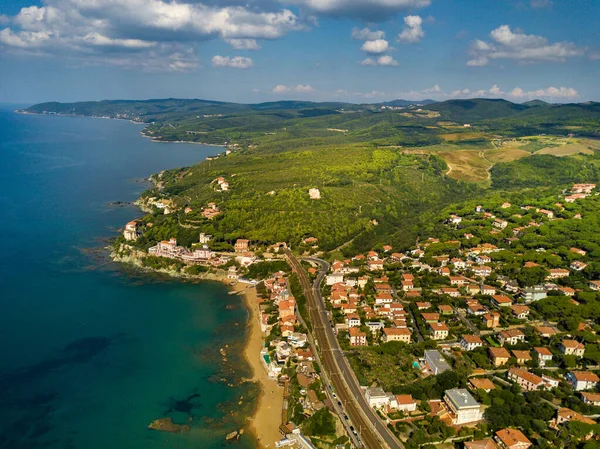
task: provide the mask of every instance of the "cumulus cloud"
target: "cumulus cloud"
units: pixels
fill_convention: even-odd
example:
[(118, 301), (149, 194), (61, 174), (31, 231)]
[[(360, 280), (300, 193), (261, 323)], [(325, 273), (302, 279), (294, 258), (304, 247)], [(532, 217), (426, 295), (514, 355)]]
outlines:
[(527, 63), (542, 62), (564, 62), (569, 58), (581, 56), (585, 53), (584, 49), (578, 47), (572, 42), (566, 42), (549, 43), (547, 39), (541, 36), (533, 35), (528, 35), (520, 31), (514, 31), (507, 25), (503, 25), (490, 32), (491, 42), (476, 39), (472, 42), (470, 50), (471, 59), (467, 62), (468, 66), (482, 67), (489, 64), (490, 60), (499, 59), (509, 59)]
[(230, 44), (234, 49), (241, 50), (257, 50), (261, 48), (255, 39), (227, 39), (226, 42)]
[(404, 43), (417, 43), (424, 37), (424, 33), (422, 29), (422, 17), (415, 15), (411, 15), (404, 17), (405, 26), (403, 30), (398, 36), (398, 41)]
[(499, 85), (495, 84), (488, 89), (481, 89), (475, 90), (467, 88), (453, 90), (448, 92), (444, 90), (438, 85), (419, 91), (414, 91), (398, 93), (400, 97), (412, 100), (422, 99), (426, 97), (431, 97), (438, 100), (444, 100), (456, 98), (507, 98), (514, 101), (525, 101), (538, 98), (554, 100), (571, 100), (579, 97), (577, 90), (571, 87), (549, 87), (526, 91), (517, 86), (507, 92), (501, 89)]
[(361, 65), (368, 66), (397, 66), (400, 64), (392, 56), (384, 55), (377, 58), (367, 58), (360, 62)]
[(385, 20), (391, 15), (404, 11), (429, 6), (432, 0), (283, 0), (287, 3), (307, 8), (316, 13), (324, 15), (340, 17), (350, 17), (371, 20)]
[(213, 67), (219, 68), (224, 67), (228, 67), (242, 69), (246, 69), (252, 67), (253, 63), (252, 59), (244, 57), (238, 56), (233, 57), (216, 55), (212, 58), (211, 62)]
[(377, 39), (375, 40), (369, 40), (364, 43), (360, 49), (366, 52), (373, 54), (380, 54), (385, 52), (390, 49), (388, 41), (381, 39)]
[(551, 98), (549, 99), (573, 99), (579, 97), (579, 93), (576, 89), (568, 87), (555, 87), (551, 86), (546, 88), (529, 91), (525, 91), (518, 87), (514, 88), (508, 95), (513, 98), (520, 99)]
[[(288, 9), (275, 6), (264, 11), (256, 6), (227, 1), (218, 3), (211, 0), (126, 0), (45, 0), (42, 6), (23, 7), (17, 15), (10, 17), (2, 16), (2, 23), (10, 23), (9, 27), (2, 29), (0, 36), (0, 52), (18, 50), (78, 59), (91, 63), (98, 62), (143, 67), (148, 67), (147, 59), (151, 56), (160, 59), (164, 68), (168, 70), (172, 68), (171, 55), (186, 54), (204, 41), (219, 38), (227, 41), (236, 49), (250, 50), (259, 48), (256, 39), (278, 39), (291, 32), (307, 29), (307, 23)], [(182, 64), (176, 63), (177, 70)]]
[(308, 84), (304, 85), (299, 84), (295, 86), (289, 86), (280, 84), (273, 88), (272, 92), (276, 94), (297, 93), (310, 93), (316, 91), (313, 87)]
[(352, 31), (352, 38), (358, 40), (374, 40), (383, 39), (385, 36), (385, 32), (378, 30), (371, 31), (368, 27), (360, 29), (356, 27)]

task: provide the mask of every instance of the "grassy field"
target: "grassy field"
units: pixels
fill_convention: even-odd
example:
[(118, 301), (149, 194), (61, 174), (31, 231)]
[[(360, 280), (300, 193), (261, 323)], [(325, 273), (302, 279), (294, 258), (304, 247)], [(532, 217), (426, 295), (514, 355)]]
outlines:
[(496, 150), (486, 151), (485, 154), (486, 159), (493, 163), (504, 162), (508, 162), (520, 159), (524, 157), (530, 156), (529, 152), (522, 150), (518, 148), (504, 148), (500, 150)]
[(575, 154), (593, 154), (594, 150), (591, 149), (587, 146), (580, 143), (568, 143), (570, 144), (561, 145), (553, 147), (544, 148), (536, 152), (536, 154), (550, 154), (556, 156), (567, 156)]
[(489, 175), (488, 171), (493, 164), (483, 156), (485, 152), (468, 150), (461, 150), (459, 151), (441, 152), (437, 154), (445, 160), (449, 167), (447, 174), (451, 178), (464, 181), (479, 182), (484, 181), (489, 179)]
[(480, 139), (485, 139), (486, 137), (482, 134), (478, 132), (458, 132), (454, 133), (442, 134), (439, 136), (447, 142), (456, 142), (473, 140)]

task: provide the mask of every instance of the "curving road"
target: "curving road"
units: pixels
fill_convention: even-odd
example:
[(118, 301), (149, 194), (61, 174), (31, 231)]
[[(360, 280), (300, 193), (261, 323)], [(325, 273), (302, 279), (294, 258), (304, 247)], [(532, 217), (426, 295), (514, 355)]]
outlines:
[(385, 424), (368, 404), (359, 384), (340, 347), (329, 321), (320, 290), (321, 284), (329, 268), (329, 264), (323, 260), (315, 258), (307, 258), (303, 259), (318, 264), (320, 268), (315, 284), (311, 285), (306, 273), (298, 260), (289, 250), (285, 250), (286, 257), (288, 262), (298, 277), (306, 298), (309, 316), (313, 327), (312, 333), (322, 355), (322, 368), (332, 384), (341, 403), (355, 431), (360, 437), (360, 442), (368, 449), (404, 449), (403, 445), (399, 441), (389, 430)]

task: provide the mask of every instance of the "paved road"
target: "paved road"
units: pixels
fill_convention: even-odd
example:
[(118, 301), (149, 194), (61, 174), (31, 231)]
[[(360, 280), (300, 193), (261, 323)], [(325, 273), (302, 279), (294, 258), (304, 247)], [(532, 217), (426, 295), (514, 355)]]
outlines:
[(286, 250), (286, 257), (293, 270), (297, 275), (307, 300), (308, 311), (313, 328), (312, 332), (316, 342), (320, 349), (322, 355), (323, 369), (330, 380), (355, 430), (358, 434), (363, 445), (368, 449), (379, 449), (383, 448), (396, 449), (403, 449), (402, 445), (389, 430), (384, 423), (369, 406), (332, 330), (320, 292), (320, 286), (329, 268), (329, 264), (322, 260), (314, 258), (306, 259), (319, 265), (321, 269), (313, 287), (310, 283), (304, 269), (292, 253)]

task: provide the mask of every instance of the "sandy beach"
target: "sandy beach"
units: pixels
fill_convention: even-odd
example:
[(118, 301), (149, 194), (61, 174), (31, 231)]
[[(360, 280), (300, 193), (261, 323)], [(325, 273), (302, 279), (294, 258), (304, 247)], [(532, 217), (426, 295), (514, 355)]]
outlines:
[(276, 442), (282, 438), (279, 429), (281, 422), (283, 403), (283, 388), (278, 385), (276, 381), (269, 379), (266, 371), (261, 363), (259, 355), (263, 345), (262, 333), (260, 327), (256, 289), (245, 284), (239, 283), (232, 288), (238, 291), (244, 291), (245, 300), (250, 314), (248, 323), (249, 331), (244, 354), (252, 370), (252, 380), (260, 384), (261, 390), (255, 414), (250, 420), (250, 430), (255, 436), (261, 448), (274, 448)]

